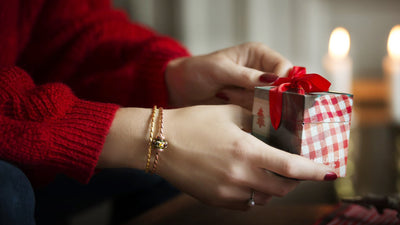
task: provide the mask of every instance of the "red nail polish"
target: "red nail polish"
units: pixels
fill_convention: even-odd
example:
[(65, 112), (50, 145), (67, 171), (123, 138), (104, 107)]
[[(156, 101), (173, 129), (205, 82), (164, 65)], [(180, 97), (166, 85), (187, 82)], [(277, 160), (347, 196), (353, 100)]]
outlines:
[(266, 83), (269, 83), (273, 82), (279, 78), (280, 77), (274, 74), (266, 73), (261, 75), (260, 74), (259, 81)]
[(337, 179), (337, 174), (333, 172), (329, 172), (324, 176), (324, 180), (327, 181), (332, 181)]
[(216, 97), (221, 99), (225, 101), (229, 101), (229, 97), (225, 94), (220, 92), (215, 95)]

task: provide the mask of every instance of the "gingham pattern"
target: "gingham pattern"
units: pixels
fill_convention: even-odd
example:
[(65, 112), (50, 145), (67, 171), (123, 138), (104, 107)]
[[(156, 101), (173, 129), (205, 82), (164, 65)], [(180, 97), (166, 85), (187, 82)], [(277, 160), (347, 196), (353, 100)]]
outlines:
[(304, 123), (330, 122), (338, 122), (349, 121), (351, 120), (352, 106), (353, 102), (352, 98), (347, 95), (331, 94), (333, 95), (322, 95), (315, 99), (314, 106), (306, 110), (304, 116)]
[(334, 168), (339, 177), (343, 177), (346, 175), (347, 155), (349, 143), (352, 98), (346, 95), (323, 95), (315, 99), (315, 104), (311, 107), (305, 110), (303, 128), (302, 126), (301, 151), (301, 155), (315, 161), (316, 162), (328, 165)]

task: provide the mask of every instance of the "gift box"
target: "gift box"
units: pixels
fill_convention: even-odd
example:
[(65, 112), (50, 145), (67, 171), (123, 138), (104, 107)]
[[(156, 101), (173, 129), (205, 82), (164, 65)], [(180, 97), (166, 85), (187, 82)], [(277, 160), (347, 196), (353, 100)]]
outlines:
[[(335, 171), (339, 177), (344, 177), (346, 173), (347, 155), (349, 143), (351, 116), (352, 111), (353, 97), (351, 94), (328, 92), (330, 83), (321, 77), (314, 80), (310, 78), (318, 74), (306, 74), (305, 69), (300, 67), (301, 73), (295, 67), (286, 79), (285, 78), (272, 86), (264, 87), (256, 87), (253, 108), (253, 119), (252, 134), (256, 137), (270, 145), (277, 148), (306, 157), (316, 162), (331, 166)], [(320, 86), (316, 88), (309, 88), (313, 85)]]

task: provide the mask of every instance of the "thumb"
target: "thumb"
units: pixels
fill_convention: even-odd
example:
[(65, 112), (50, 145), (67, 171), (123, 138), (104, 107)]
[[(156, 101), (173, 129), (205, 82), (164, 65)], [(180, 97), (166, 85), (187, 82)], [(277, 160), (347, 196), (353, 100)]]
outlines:
[(261, 158), (260, 156), (255, 159), (259, 162), (255, 163), (260, 167), (276, 173), (289, 178), (293, 178), (301, 180), (333, 180), (337, 178), (337, 174), (336, 174), (334, 169), (321, 163), (316, 163), (311, 160), (306, 158), (299, 155), (289, 153), (275, 148), (267, 145), (261, 141), (257, 140), (258, 144), (259, 142), (258, 152), (261, 153)]
[(273, 69), (273, 73), (274, 73), (282, 77), (287, 77), (289, 72), (293, 66), (293, 64), (289, 61), (285, 60), (287, 61), (283, 61), (276, 64)]

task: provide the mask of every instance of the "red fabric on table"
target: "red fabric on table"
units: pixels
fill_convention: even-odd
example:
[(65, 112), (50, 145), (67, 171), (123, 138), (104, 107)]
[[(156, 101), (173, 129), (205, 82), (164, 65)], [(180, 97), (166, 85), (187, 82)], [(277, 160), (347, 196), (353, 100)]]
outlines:
[(400, 220), (397, 216), (397, 211), (390, 209), (385, 209), (382, 214), (379, 214), (377, 210), (374, 207), (368, 208), (355, 204), (351, 204), (349, 205), (343, 205), (339, 206), (337, 210), (336, 210), (331, 214), (317, 221), (314, 225), (375, 225), (400, 225)]

